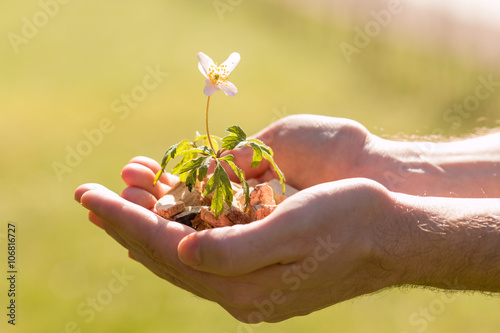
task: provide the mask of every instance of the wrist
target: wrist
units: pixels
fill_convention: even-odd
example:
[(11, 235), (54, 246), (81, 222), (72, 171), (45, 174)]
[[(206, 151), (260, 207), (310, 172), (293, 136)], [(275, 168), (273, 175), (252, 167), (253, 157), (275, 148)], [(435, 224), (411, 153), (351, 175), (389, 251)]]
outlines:
[(448, 289), (464, 289), (496, 292), (500, 291), (500, 218), (500, 199), (423, 198), (396, 193), (392, 193), (394, 208), (384, 235), (382, 251), (386, 253), (386, 266), (393, 271), (399, 285), (411, 284)]
[(437, 195), (434, 188), (436, 180), (444, 177), (444, 171), (431, 159), (425, 153), (427, 143), (402, 142), (387, 140), (371, 134), (366, 140), (364, 149), (358, 161), (358, 170), (364, 177), (372, 179), (383, 185), (389, 190), (393, 192), (398, 192), (416, 195)]
[(384, 185), (390, 191), (422, 196), (459, 197), (500, 197), (500, 178), (496, 176), (500, 170), (500, 154), (491, 143), (491, 139), (487, 137), (462, 141), (438, 143), (428, 142), (400, 142), (383, 139), (371, 134), (367, 139), (363, 153), (358, 164), (363, 176), (374, 180)]

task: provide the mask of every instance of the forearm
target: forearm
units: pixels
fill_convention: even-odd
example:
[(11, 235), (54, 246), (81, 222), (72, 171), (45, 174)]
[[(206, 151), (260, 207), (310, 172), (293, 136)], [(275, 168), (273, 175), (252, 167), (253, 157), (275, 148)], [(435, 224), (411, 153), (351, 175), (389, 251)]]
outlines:
[(363, 171), (367, 177), (375, 180), (386, 186), (391, 191), (424, 196), (467, 197), (500, 197), (500, 132), (478, 138), (458, 141), (438, 143), (426, 142), (398, 142), (381, 139), (375, 136), (369, 136), (362, 162), (365, 166)]
[(474, 290), (489, 292), (500, 292), (500, 199), (425, 198), (393, 193), (395, 214), (389, 227), (400, 232), (387, 234), (394, 235), (384, 250), (391, 254), (394, 271), (400, 273), (400, 284), (422, 285), (447, 289)]

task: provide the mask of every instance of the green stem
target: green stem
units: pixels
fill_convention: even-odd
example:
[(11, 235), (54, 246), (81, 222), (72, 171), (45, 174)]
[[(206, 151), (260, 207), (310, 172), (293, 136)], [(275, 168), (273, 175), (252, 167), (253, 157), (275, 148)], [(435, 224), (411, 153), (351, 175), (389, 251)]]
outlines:
[(212, 143), (211, 137), (209, 131), (209, 124), (208, 115), (209, 109), (210, 97), (209, 95), (207, 100), (206, 115), (206, 126), (207, 136), (210, 146), (212, 149), (214, 153), (216, 153)]

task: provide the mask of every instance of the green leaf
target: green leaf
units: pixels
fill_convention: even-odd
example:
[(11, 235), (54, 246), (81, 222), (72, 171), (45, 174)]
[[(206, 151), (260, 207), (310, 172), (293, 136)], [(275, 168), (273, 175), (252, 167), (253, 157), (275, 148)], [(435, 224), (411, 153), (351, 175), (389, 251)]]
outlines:
[(282, 185), (283, 195), (285, 192), (285, 177), (283, 173), (279, 168), (271, 155), (264, 151), (263, 152), (263, 158), (270, 162), (278, 175), (279, 179), (279, 180)]
[(206, 177), (208, 170), (209, 167), (212, 160), (211, 156), (210, 158), (206, 158), (203, 163), (202, 163), (198, 169), (198, 180), (201, 181)]
[(206, 146), (199, 146), (201, 147), (192, 148), (184, 151), (178, 154), (178, 155), (183, 154), (198, 153), (204, 155), (209, 155), (215, 157), (215, 153), (210, 147)]
[(194, 152), (188, 153), (185, 152), (181, 155), (183, 155), (183, 157), (176, 166), (172, 169), (171, 173), (174, 174), (183, 174), (180, 171), (183, 165), (187, 163), (189, 161), (196, 158), (198, 154), (199, 153)]
[(242, 141), (237, 137), (233, 135), (228, 135), (222, 139), (223, 145), (222, 143), (222, 148), (228, 150), (232, 150), (238, 147), (238, 148), (242, 146), (246, 143), (246, 141)]
[(176, 167), (172, 172), (173, 173), (179, 173), (180, 175), (180, 181), (186, 181), (187, 183), (187, 179), (188, 177), (187, 172), (194, 170), (196, 171), (205, 160), (210, 159), (210, 156), (203, 156), (193, 159), (197, 156), (196, 155), (195, 153), (193, 157), (192, 154), (186, 154), (183, 159)]
[(215, 172), (214, 173), (209, 179), (205, 185), (205, 187), (203, 195), (206, 196), (210, 195), (215, 189), (216, 187), (216, 183), (219, 181)]
[(184, 151), (192, 147), (191, 143), (187, 140), (185, 139), (174, 145), (170, 147), (164, 155), (163, 159), (162, 160), (162, 167), (166, 166), (170, 160), (174, 158), (179, 154)]
[(157, 182), (161, 176), (164, 171), (165, 170), (161, 169), (156, 173), (154, 183), (153, 181), (153, 186), (156, 185)]
[(162, 159), (161, 165), (164, 166), (168, 163), (169, 160), (174, 158), (176, 154), (176, 151), (178, 147), (181, 142), (175, 144), (168, 148), (168, 149), (165, 153), (163, 158)]
[(260, 163), (262, 159), (263, 155), (263, 150), (262, 150), (260, 145), (259, 145), (254, 142), (248, 142), (248, 145), (250, 145), (254, 152), (252, 159), (251, 166), (251, 168), (256, 168)]
[(178, 155), (184, 155), (183, 159), (173, 168), (172, 173), (175, 174), (179, 174), (180, 181), (185, 181), (187, 176), (185, 172), (189, 170), (182, 170), (185, 164), (192, 160), (196, 159), (198, 154), (203, 154), (205, 158), (209, 156), (215, 158), (215, 154), (211, 148), (205, 146), (201, 146), (197, 148), (193, 148), (183, 151)]
[[(205, 134), (206, 135), (201, 135), (198, 133), (197, 132), (197, 137), (195, 138), (194, 143), (196, 144), (197, 142), (202, 140), (203, 144), (203, 145), (208, 146), (210, 145), (208, 140), (208, 136)], [(219, 137), (214, 135), (210, 135), (214, 149), (216, 152), (219, 148), (219, 146), (218, 142), (220, 142), (223, 140)]]
[(186, 181), (188, 174), (189, 173), (182, 173), (184, 174), (179, 174), (179, 181), (183, 182), (187, 182)]
[(155, 185), (164, 171), (166, 166), (170, 160), (174, 158), (179, 154), (193, 146), (191, 144), (188, 140), (183, 140), (178, 143), (171, 146), (165, 153), (161, 163), (161, 169), (156, 175), (153, 185)]
[[(194, 141), (196, 143), (198, 141), (203, 140), (207, 140), (208, 136), (206, 134), (200, 135), (202, 134), (197, 133), (197, 136)], [(213, 140), (221, 141), (222, 140), (219, 136), (211, 135), (210, 136), (212, 139)]]
[(225, 170), (220, 166), (221, 171), (221, 175), (220, 180), (221, 178), (222, 187), (224, 190), (224, 198), (227, 205), (230, 206), (232, 205), (233, 197), (233, 192), (231, 184), (228, 176)]
[(211, 211), (213, 211), (216, 219), (223, 213), (224, 192), (224, 191), (220, 186), (215, 189), (215, 191), (212, 200), (211, 207)]
[(253, 138), (246, 141), (251, 142), (252, 142), (258, 145), (261, 149), (262, 150), (266, 152), (270, 155), (273, 156), (274, 154), (271, 148), (261, 141), (262, 140), (254, 139)]
[(183, 173), (195, 169), (199, 168), (204, 161), (208, 158), (210, 158), (207, 156), (203, 156), (195, 159), (192, 159), (183, 164), (179, 171), (179, 173)]
[(206, 196), (214, 192), (214, 195), (212, 200), (211, 209), (214, 213), (217, 219), (223, 211), (223, 204), (224, 200), (229, 206), (232, 204), (233, 194), (230, 181), (228, 176), (226, 172), (223, 168), (220, 163), (218, 163), (211, 178), (208, 181), (205, 187), (204, 195)]
[(185, 183), (188, 188), (190, 192), (195, 185), (196, 183), (197, 171), (199, 170), (195, 169), (191, 171), (186, 178)]
[(223, 143), (222, 148), (228, 150), (232, 150), (236, 148), (240, 148), (246, 144), (246, 135), (244, 131), (239, 126), (235, 125), (232, 126), (227, 128), (226, 131), (230, 133), (229, 135), (225, 136), (222, 140)]
[(245, 211), (247, 207), (250, 199), (249, 192), (249, 188), (248, 184), (246, 180), (245, 173), (234, 163), (234, 159), (233, 155), (227, 155), (219, 159), (227, 163), (239, 179), (245, 196)]
[(155, 179), (153, 184), (155, 185), (161, 176), (162, 173), (164, 172), (168, 162), (178, 156), (183, 156), (182, 160), (173, 168), (172, 173), (175, 174), (179, 174), (181, 181), (185, 181), (187, 176), (186, 171), (190, 170), (182, 170), (183, 166), (190, 161), (197, 158), (197, 154), (201, 154), (205, 156), (212, 156), (214, 159), (216, 156), (215, 152), (211, 148), (204, 146), (197, 147), (192, 143), (187, 140), (182, 140), (182, 141), (170, 147), (165, 153), (161, 163), (161, 170), (156, 174)]
[(253, 148), (254, 153), (252, 161), (251, 167), (255, 167), (259, 165), (262, 159), (263, 158), (270, 162), (274, 169), (278, 175), (281, 185), (282, 183), (283, 193), (285, 193), (285, 177), (283, 173), (279, 168), (275, 162), (273, 158), (273, 153), (272, 149), (261, 141), (257, 139), (247, 139), (246, 144)]
[(244, 131), (239, 126), (235, 125), (234, 125), (227, 128), (226, 131), (231, 133), (235, 135), (241, 141), (245, 141), (247, 137)]

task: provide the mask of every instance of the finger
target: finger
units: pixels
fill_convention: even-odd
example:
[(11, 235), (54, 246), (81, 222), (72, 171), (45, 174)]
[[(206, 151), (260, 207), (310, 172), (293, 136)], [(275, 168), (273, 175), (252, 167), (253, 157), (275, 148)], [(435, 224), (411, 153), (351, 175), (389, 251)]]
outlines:
[(133, 163), (129, 163), (124, 167), (122, 171), (121, 176), (124, 182), (130, 187), (137, 187), (145, 190), (150, 193), (158, 199), (162, 197), (171, 187), (161, 182), (159, 182), (154, 186), (155, 173), (149, 168), (141, 164)]
[[(251, 168), (251, 164), (253, 155), (253, 149), (247, 146), (233, 150), (226, 153), (225, 155), (229, 154), (233, 155), (234, 159), (234, 163), (245, 173), (245, 177), (248, 179), (256, 178), (257, 179), (261, 177), (270, 167), (270, 163), (266, 160), (262, 160), (260, 164), (255, 168)], [(232, 181), (239, 182), (239, 180), (234, 173), (228, 166), (224, 165), (225, 170), (227, 171), (229, 176)]]
[(152, 210), (157, 200), (155, 196), (149, 192), (143, 189), (136, 187), (126, 187), (122, 192), (121, 196), (125, 199), (136, 204), (141, 206), (147, 209)]
[(148, 251), (147, 246), (138, 242), (132, 238), (126, 238), (121, 234), (119, 229), (115, 229), (113, 225), (104, 220), (99, 218), (92, 212), (89, 213), (95, 216), (100, 222), (103, 230), (111, 237), (123, 247), (128, 249), (129, 254), (132, 250), (136, 253), (140, 252), (146, 255), (151, 255), (151, 251)]
[[(241, 148), (230, 151), (229, 154), (233, 154), (235, 164), (244, 171), (247, 179), (255, 178), (260, 179), (264, 175), (270, 172), (273, 173), (272, 166), (268, 161), (263, 159), (259, 165), (255, 168), (251, 168), (251, 164), (253, 156), (253, 148), (246, 146)], [(273, 141), (274, 135), (273, 124), (250, 137), (262, 141), (266, 145), (272, 148)], [(235, 175), (231, 172), (232, 176), (232, 180), (237, 179)], [(277, 178), (273, 176), (272, 178)]]
[(124, 199), (112, 192), (106, 189), (98, 189), (85, 192), (81, 198), (82, 205), (93, 212), (97, 216), (106, 223), (105, 228), (107, 232), (115, 232), (129, 244), (126, 248), (139, 248), (154, 257), (164, 262), (178, 262), (177, 251), (177, 246), (180, 240), (190, 233), (194, 232), (193, 229), (178, 223), (165, 220), (143, 207), (130, 202)]
[[(184, 272), (182, 275), (173, 271), (170, 267), (164, 265), (156, 260), (141, 252), (131, 250), (129, 256), (132, 256), (134, 260), (140, 263), (159, 277), (166, 280), (171, 283), (200, 297), (207, 298), (207, 294), (208, 294), (206, 286), (197, 282), (197, 280), (202, 281), (205, 279), (202, 277), (207, 275), (207, 274), (190, 269), (189, 273)], [(189, 268), (181, 263), (179, 263), (180, 267)]]
[(96, 189), (106, 189), (105, 187), (99, 184), (93, 183), (88, 183), (86, 184), (80, 185), (75, 191), (74, 195), (74, 199), (78, 202), (80, 203), (81, 201), (81, 197), (85, 192)]
[[(155, 175), (160, 171), (161, 167), (159, 163), (152, 159), (147, 157), (142, 156), (138, 156), (133, 158), (128, 162), (130, 163), (134, 163), (143, 165), (152, 170)], [(178, 177), (173, 175), (169, 173), (162, 173), (161, 177), (160, 177), (159, 181), (171, 187), (171, 186), (175, 185), (178, 181)]]
[[(244, 225), (237, 225), (226, 228), (219, 228), (193, 233), (182, 239), (178, 248), (179, 258), (186, 264), (198, 270), (226, 276), (234, 276), (246, 274), (274, 264), (284, 264), (300, 260), (304, 254), (297, 250), (297, 242), (300, 246), (300, 232), (297, 234), (293, 227), (288, 227), (286, 214), (281, 216), (277, 214), (273, 218), (273, 213), (263, 220)], [(295, 242), (288, 242), (292, 238)]]
[[(87, 183), (89, 184), (84, 184), (78, 187), (75, 191), (74, 197), (77, 202), (81, 203), (81, 198), (84, 194), (85, 193), (92, 190), (96, 190), (100, 189), (103, 190), (107, 189), (103, 186), (99, 184), (93, 183)], [(89, 211), (88, 216), (89, 221), (93, 223), (95, 225), (103, 229), (104, 229), (104, 222), (96, 215), (91, 211)]]
[[(253, 151), (250, 147), (247, 146), (240, 148), (229, 151), (224, 152), (221, 156), (233, 155), (233, 160), (236, 165), (245, 173), (246, 180), (254, 178), (259, 179), (269, 166), (266, 160), (262, 160), (257, 168), (251, 168), (252, 157), (253, 155)], [(222, 166), (228, 175), (230, 180), (239, 184), (240, 180), (230, 166), (226, 163), (222, 163)], [(213, 160), (209, 166), (208, 170), (208, 174), (212, 174), (215, 169), (216, 164)]]
[(146, 252), (143, 244), (138, 243), (132, 239), (126, 239), (120, 234), (119, 230), (115, 229), (114, 226), (107, 221), (98, 216), (93, 210), (92, 212), (92, 207), (87, 207), (85, 204), (85, 195), (92, 191), (97, 190), (102, 192), (111, 197), (119, 198), (115, 193), (110, 191), (101, 185), (95, 184), (86, 184), (78, 189), (78, 196), (83, 206), (89, 209), (89, 220), (106, 231), (106, 233), (116, 240), (119, 244), (128, 249), (137, 249), (137, 251), (141, 251)]
[(103, 230), (118, 243), (123, 247), (129, 251), (137, 249), (139, 251), (143, 251), (142, 247), (138, 244), (131, 240), (128, 240), (123, 237), (114, 229), (112, 225), (111, 225), (105, 221), (103, 221)]
[[(95, 190), (106, 191), (109, 195), (113, 196), (118, 197), (114, 192), (110, 191), (102, 185), (90, 183), (89, 184), (85, 184), (78, 187), (75, 193), (75, 199), (83, 205), (82, 201), (82, 197), (87, 193)], [(103, 220), (91, 210), (89, 210), (88, 217), (91, 222), (104, 230), (109, 234), (113, 234), (113, 231), (109, 231), (111, 228), (107, 225), (105, 221)], [(116, 235), (115, 239), (122, 245), (127, 248), (126, 243), (119, 235), (115, 233)]]
[[(155, 215), (145, 210), (141, 212), (132, 209), (132, 213), (126, 209), (120, 210), (120, 206), (123, 208), (127, 206), (127, 202), (102, 186), (88, 186), (81, 188), (78, 192), (78, 198), (82, 205), (90, 210), (89, 217), (92, 221), (105, 229), (107, 233), (123, 246), (129, 249), (129, 256), (133, 259), (140, 262), (156, 274), (180, 287), (190, 291), (195, 294), (202, 297), (204, 296), (199, 289), (204, 285), (193, 286), (193, 284), (179, 278), (180, 272), (189, 270), (193, 276), (198, 276), (203, 273), (195, 271), (184, 265), (178, 258), (176, 251), (178, 240), (172, 247), (172, 256), (165, 255), (161, 250), (156, 248), (157, 251), (143, 251), (146, 247), (136, 245), (148, 240), (151, 236), (147, 236), (146, 240), (143, 239), (144, 235), (138, 234), (134, 228), (134, 223), (141, 222), (141, 218), (146, 217), (146, 223), (139, 228), (151, 229), (151, 227), (157, 229), (160, 224), (155, 222), (152, 218)], [(189, 229), (188, 233), (193, 230), (180, 225), (181, 229), (177, 228), (173, 231), (177, 231), (179, 240), (186, 235), (185, 229)], [(169, 235), (164, 235), (160, 241), (170, 243)], [(139, 236), (137, 239), (127, 238), (131, 233)], [(126, 230), (119, 226), (124, 224), (132, 226)], [(153, 239), (151, 249), (159, 242)], [(173, 259), (169, 262), (163, 262), (164, 257)], [(134, 204), (128, 203), (129, 207)], [(117, 221), (121, 223), (113, 223)]]
[(93, 223), (95, 225), (103, 229), (104, 229), (104, 222), (98, 217), (93, 213), (90, 211), (89, 210), (88, 217), (89, 221)]
[(158, 172), (161, 168), (160, 164), (156, 161), (155, 160), (148, 157), (142, 156), (136, 156), (129, 161), (129, 163), (134, 163), (141, 164), (149, 168), (154, 172)]

